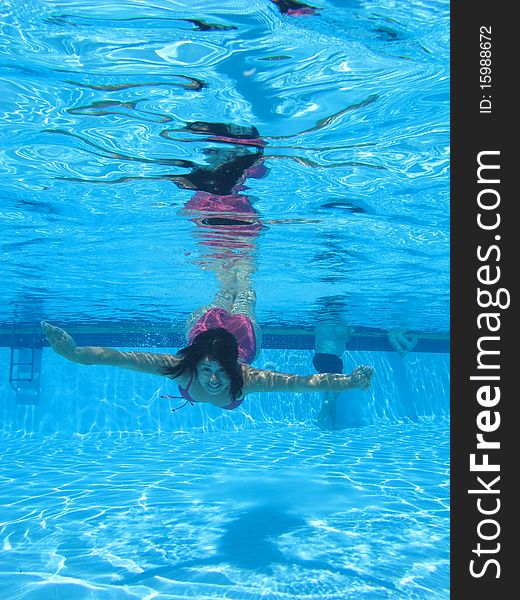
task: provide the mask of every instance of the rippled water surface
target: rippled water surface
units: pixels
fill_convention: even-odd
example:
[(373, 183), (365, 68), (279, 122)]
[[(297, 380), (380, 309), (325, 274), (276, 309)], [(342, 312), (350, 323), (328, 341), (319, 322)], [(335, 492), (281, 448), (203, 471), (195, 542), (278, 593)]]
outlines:
[(231, 598), (241, 600), (296, 598), (337, 600), (362, 599), (444, 599), (449, 597), (449, 510), (447, 422), (441, 420), (430, 424), (402, 425), (318, 433), (310, 427), (260, 428), (252, 436), (250, 431), (188, 435), (61, 438), (12, 437), (0, 441), (2, 471), (0, 537), (2, 542), (0, 584), (4, 598), (34, 599), (215, 598)]
[(195, 226), (182, 210), (194, 193), (175, 184), (174, 178), (187, 172), (182, 160), (206, 166), (213, 152), (222, 153), (225, 144), (186, 130), (186, 123), (203, 121), (256, 127), (265, 144), (262, 150), (267, 176), (246, 181), (263, 227), (254, 250), (259, 321), (264, 324), (310, 325), (319, 311), (333, 304), (352, 324), (385, 328), (400, 326), (421, 331), (448, 332), (448, 177), (449, 3), (435, 0), (394, 2), (343, 0), (318, 0), (315, 14), (286, 14), (271, 0), (111, 1), (6, 0), (1, 7), (0, 75), (2, 130), (0, 176), (3, 275), (0, 287), (0, 323), (37, 321), (41, 316), (63, 322), (182, 321), (188, 311), (210, 300), (216, 281), (207, 263)]

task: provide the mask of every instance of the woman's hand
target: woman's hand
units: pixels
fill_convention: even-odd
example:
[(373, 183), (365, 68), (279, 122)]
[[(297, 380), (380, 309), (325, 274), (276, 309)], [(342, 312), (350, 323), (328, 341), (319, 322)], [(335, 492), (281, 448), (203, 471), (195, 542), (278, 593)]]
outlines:
[(373, 366), (360, 365), (353, 370), (351, 377), (351, 384), (355, 387), (359, 388), (363, 390), (367, 390), (370, 386), (375, 370)]
[(73, 338), (66, 332), (62, 329), (46, 322), (42, 321), (41, 326), (53, 350), (59, 354), (70, 360), (76, 360), (77, 348)]

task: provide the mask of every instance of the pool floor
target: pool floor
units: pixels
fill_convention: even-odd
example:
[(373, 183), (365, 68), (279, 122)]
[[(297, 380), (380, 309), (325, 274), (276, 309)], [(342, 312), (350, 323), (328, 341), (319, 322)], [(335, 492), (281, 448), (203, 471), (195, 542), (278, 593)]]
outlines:
[(367, 427), (329, 432), (310, 426), (266, 426), (255, 429), (224, 432), (72, 437), (0, 437), (0, 597), (11, 599), (117, 600), (128, 599), (330, 599), (449, 599), (449, 422), (445, 418), (419, 423)]

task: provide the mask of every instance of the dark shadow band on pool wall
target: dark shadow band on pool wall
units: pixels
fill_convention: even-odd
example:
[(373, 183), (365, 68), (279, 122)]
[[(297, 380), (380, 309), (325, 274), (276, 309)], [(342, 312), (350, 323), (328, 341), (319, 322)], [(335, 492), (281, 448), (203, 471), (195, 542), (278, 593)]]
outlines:
[[(168, 326), (146, 323), (138, 327), (128, 324), (119, 324), (112, 327), (91, 325), (87, 326), (64, 324), (79, 346), (137, 347), (148, 348), (177, 348), (185, 346), (184, 324)], [(312, 328), (271, 328), (267, 327), (263, 329), (262, 349), (287, 349), (314, 350), (314, 334)], [(20, 324), (16, 326), (0, 326), (0, 347), (21, 348), (33, 347), (38, 348), (50, 346), (38, 326)], [(393, 349), (388, 339), (388, 331), (361, 327), (355, 328), (351, 337), (345, 345), (347, 351), (376, 351), (391, 352)], [(417, 336), (417, 342), (413, 352), (442, 353), (450, 353), (450, 339), (447, 333), (408, 332)]]

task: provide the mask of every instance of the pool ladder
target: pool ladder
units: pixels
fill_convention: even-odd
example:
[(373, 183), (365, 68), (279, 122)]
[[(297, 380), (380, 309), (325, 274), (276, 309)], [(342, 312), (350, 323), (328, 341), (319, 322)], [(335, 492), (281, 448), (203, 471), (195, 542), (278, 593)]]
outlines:
[(40, 379), (42, 356), (42, 350), (41, 335), (37, 335), (35, 329), (33, 329), (32, 335), (26, 335), (16, 334), (13, 326), (10, 354), (10, 367), (9, 382), (12, 388), (16, 393), (16, 404), (21, 405), (35, 405), (39, 404), (40, 398)]

